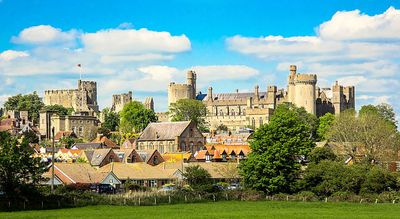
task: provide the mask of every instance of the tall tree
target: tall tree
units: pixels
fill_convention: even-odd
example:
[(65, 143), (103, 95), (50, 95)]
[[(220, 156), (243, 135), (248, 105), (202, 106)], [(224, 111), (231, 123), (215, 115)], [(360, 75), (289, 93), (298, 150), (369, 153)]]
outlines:
[(40, 158), (32, 158), (32, 149), (28, 146), (28, 141), (24, 141), (20, 144), (17, 138), (12, 137), (9, 133), (5, 132), (0, 132), (0, 184), (3, 188), (7, 196), (19, 195), (18, 192), (20, 188), (28, 184), (34, 184), (38, 183), (41, 178), (42, 173), (45, 171), (45, 167), (43, 163), (40, 162)]
[(211, 184), (211, 176), (209, 172), (205, 169), (198, 165), (193, 165), (195, 166), (189, 166), (185, 168), (185, 172), (183, 174), (187, 182), (192, 188), (197, 189), (203, 186)]
[(102, 110), (102, 113), (104, 118), (104, 122), (102, 123), (102, 127), (110, 130), (111, 131), (116, 131), (120, 124), (120, 117), (118, 113), (110, 111), (110, 109), (108, 108), (106, 108)]
[(360, 117), (361, 116), (365, 114), (376, 114), (380, 116), (386, 121), (390, 124), (397, 128), (397, 123), (394, 110), (393, 107), (388, 104), (384, 103), (374, 106), (375, 105), (366, 105), (362, 106), (359, 112)]
[(326, 113), (326, 114), (320, 117), (319, 118), (319, 124), (317, 130), (317, 135), (320, 141), (321, 140), (326, 140), (326, 135), (328, 131), (332, 125), (334, 120), (335, 120), (335, 116), (334, 115), (330, 113)]
[(358, 154), (366, 155), (369, 161), (390, 161), (396, 158), (400, 143), (399, 134), (393, 125), (380, 115), (374, 112), (365, 109), (357, 118), (355, 111), (347, 111), (343, 112), (337, 117), (328, 133), (329, 140), (340, 143), (344, 146), (345, 153), (354, 157)]
[(55, 111), (58, 115), (63, 116), (68, 115), (72, 115), (73, 111), (74, 111), (73, 108), (67, 108), (61, 105), (57, 105), (58, 104), (54, 105), (48, 105), (43, 107), (43, 110), (50, 111)]
[(44, 103), (42, 102), (40, 97), (39, 97), (35, 91), (31, 94), (23, 95), (19, 94), (8, 98), (6, 102), (4, 104), (5, 109), (7, 110), (28, 111), (29, 115), (28, 113), (29, 120), (34, 121), (32, 122), (38, 123), (39, 119), (39, 114), (40, 110), (44, 107)]
[(188, 99), (180, 99), (175, 103), (170, 105), (169, 113), (172, 117), (172, 121), (190, 121), (190, 120), (196, 123), (197, 127), (202, 131), (206, 131), (207, 130), (206, 123), (204, 118), (207, 114), (207, 110), (206, 105), (202, 102), (198, 100)]
[(293, 187), (295, 180), (298, 176), (301, 165), (298, 158), (303, 156), (307, 156), (311, 149), (315, 146), (311, 137), (310, 128), (299, 115), (296, 110), (287, 105), (281, 104), (277, 108), (269, 123), (257, 129), (250, 144), (252, 150), (247, 159), (240, 164), (240, 172), (246, 185), (251, 188), (263, 191), (269, 194), (284, 192), (290, 192)]
[(151, 122), (155, 122), (157, 121), (157, 117), (155, 113), (151, 110), (150, 109), (146, 109), (143, 104), (137, 101), (132, 101), (124, 106), (123, 110), (120, 113), (121, 120), (120, 123), (120, 130), (125, 133), (138, 132), (136, 133), (143, 131), (146, 126)]

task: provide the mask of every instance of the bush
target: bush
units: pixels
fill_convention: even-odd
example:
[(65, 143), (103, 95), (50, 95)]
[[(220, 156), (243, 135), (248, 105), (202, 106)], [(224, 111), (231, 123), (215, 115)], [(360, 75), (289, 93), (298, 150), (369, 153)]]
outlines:
[(361, 192), (364, 193), (381, 193), (385, 191), (390, 191), (399, 189), (398, 188), (397, 179), (395, 174), (390, 172), (387, 170), (377, 166), (375, 166), (366, 174), (365, 179), (361, 186)]

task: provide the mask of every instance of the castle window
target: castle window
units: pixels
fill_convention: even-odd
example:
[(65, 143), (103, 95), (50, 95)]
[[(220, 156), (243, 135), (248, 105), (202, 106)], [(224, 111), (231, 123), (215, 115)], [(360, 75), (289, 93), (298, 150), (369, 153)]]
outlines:
[(219, 112), (220, 117), (221, 116), (223, 116), (223, 111), (221, 109)]
[(263, 124), (263, 120), (261, 116), (259, 119), (259, 125), (262, 126)]

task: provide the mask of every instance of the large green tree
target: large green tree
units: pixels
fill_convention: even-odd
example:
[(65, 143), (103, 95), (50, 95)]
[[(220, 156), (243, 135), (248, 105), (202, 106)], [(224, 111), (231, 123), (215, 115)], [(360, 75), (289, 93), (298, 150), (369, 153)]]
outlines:
[(205, 117), (207, 113), (207, 109), (206, 106), (202, 101), (190, 99), (180, 99), (175, 103), (171, 104), (169, 111), (170, 116), (172, 117), (172, 121), (190, 121), (190, 120), (196, 123), (197, 127), (202, 131), (207, 131), (206, 124), (204, 117)]
[(7, 110), (28, 111), (29, 115), (28, 114), (29, 119), (36, 123), (38, 123), (40, 110), (44, 107), (44, 103), (42, 102), (40, 97), (39, 97), (35, 91), (31, 94), (23, 95), (19, 94), (8, 98), (6, 102), (4, 104), (5, 109)]
[(13, 137), (7, 132), (0, 132), (0, 184), (6, 193), (7, 196), (19, 196), (18, 192), (22, 190), (20, 189), (25, 186), (30, 184), (34, 184), (38, 183), (41, 178), (42, 173), (46, 170), (44, 164), (40, 162), (40, 158), (32, 158), (33, 151), (29, 146), (27, 141), (22, 141), (22, 143), (19, 143), (17, 138)]
[(355, 110), (349, 110), (341, 113), (335, 120), (327, 135), (330, 141), (337, 142), (343, 145), (344, 149), (343, 153), (350, 155), (354, 157), (357, 155), (366, 155), (367, 159), (372, 162), (382, 162), (395, 160), (399, 149), (400, 141), (399, 133), (393, 125), (380, 115), (370, 110), (364, 110), (357, 116)]
[(185, 168), (185, 172), (183, 174), (184, 177), (187, 182), (192, 188), (197, 189), (204, 186), (211, 184), (211, 176), (209, 172), (205, 169), (198, 165), (193, 165), (195, 166), (189, 166)]
[(49, 111), (53, 111), (57, 113), (57, 114), (61, 116), (68, 115), (72, 115), (73, 111), (74, 111), (73, 108), (67, 108), (61, 105), (57, 105), (57, 104), (55, 105), (48, 105), (43, 107), (43, 110)]
[(334, 115), (330, 113), (326, 113), (326, 114), (320, 117), (319, 118), (319, 123), (316, 133), (317, 131), (317, 135), (319, 139), (320, 140), (326, 140), (327, 136), (326, 136), (328, 131), (332, 125), (335, 119), (335, 117)]
[(375, 114), (380, 116), (381, 117), (390, 124), (397, 128), (397, 123), (395, 113), (393, 108), (391, 105), (384, 103), (374, 106), (375, 105), (366, 105), (362, 106), (359, 112), (360, 117), (361, 116), (371, 114)]
[(120, 130), (124, 133), (139, 132), (143, 131), (146, 126), (151, 122), (155, 122), (157, 121), (157, 117), (155, 113), (151, 110), (150, 109), (146, 109), (143, 104), (137, 101), (132, 101), (124, 106), (122, 111), (120, 113)]
[(312, 139), (310, 126), (299, 116), (297, 111), (290, 106), (281, 104), (277, 108), (269, 123), (258, 128), (253, 136), (253, 140), (250, 142), (252, 151), (249, 155), (247, 159), (240, 164), (240, 172), (246, 185), (251, 188), (263, 191), (269, 194), (284, 192), (291, 192), (296, 178), (298, 178), (301, 165), (299, 161), (302, 157), (307, 156), (311, 149), (315, 146)]
[(102, 123), (102, 127), (110, 130), (111, 131), (116, 131), (120, 124), (120, 117), (118, 113), (112, 111), (111, 112), (109, 108), (106, 108), (102, 110), (102, 113), (104, 118), (104, 122)]

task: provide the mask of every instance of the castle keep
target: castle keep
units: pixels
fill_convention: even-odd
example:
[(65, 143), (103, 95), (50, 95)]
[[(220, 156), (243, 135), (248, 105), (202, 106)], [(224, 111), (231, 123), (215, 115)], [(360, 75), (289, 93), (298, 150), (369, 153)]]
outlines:
[(78, 80), (78, 89), (54, 90), (45, 90), (44, 103), (46, 105), (61, 105), (67, 108), (73, 108), (75, 112), (88, 112), (93, 115), (99, 112), (99, 107), (97, 101), (97, 86), (96, 82), (92, 81), (84, 81)]
[(238, 130), (247, 127), (257, 128), (263, 124), (268, 122), (277, 105), (281, 103), (291, 103), (299, 107), (304, 107), (306, 111), (317, 116), (321, 116), (329, 112), (334, 114), (338, 114), (344, 110), (355, 107), (355, 91), (354, 86), (344, 87), (340, 85), (336, 82), (332, 89), (328, 88), (320, 88), (316, 86), (317, 82), (317, 76), (313, 74), (298, 74), (296, 65), (291, 65), (288, 80), (288, 84), (287, 89), (279, 89), (275, 86), (268, 86), (266, 91), (260, 91), (258, 85), (255, 85), (254, 92), (242, 93), (237, 90), (233, 93), (213, 93), (213, 88), (209, 86), (207, 94), (196, 93), (196, 73), (192, 71), (187, 72), (187, 84), (180, 84), (170, 83), (168, 89), (168, 106), (180, 99), (196, 99), (202, 101), (206, 104), (208, 112), (206, 118), (211, 130), (215, 130), (221, 124), (225, 125), (231, 130)]

